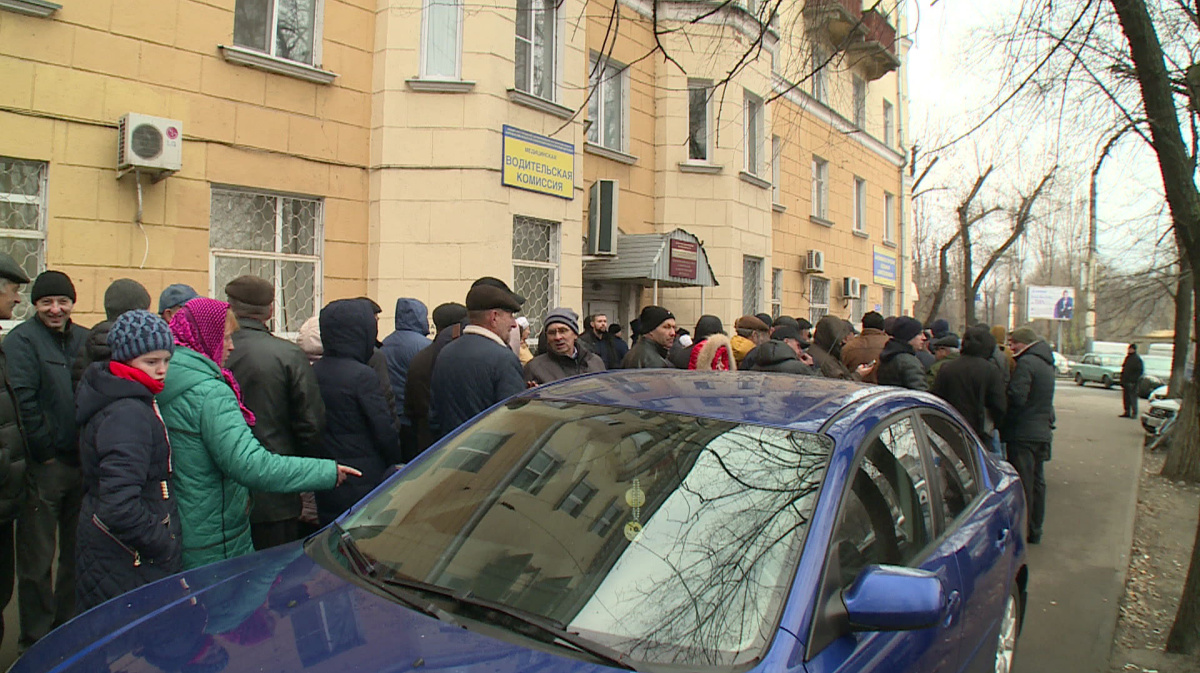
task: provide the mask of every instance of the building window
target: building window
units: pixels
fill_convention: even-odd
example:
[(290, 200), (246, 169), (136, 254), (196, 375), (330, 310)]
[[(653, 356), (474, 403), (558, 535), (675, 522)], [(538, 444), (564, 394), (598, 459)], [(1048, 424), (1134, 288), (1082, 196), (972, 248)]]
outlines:
[(772, 177), (772, 199), (773, 203), (778, 204), (782, 203), (781, 184), (781, 167), (783, 147), (783, 139), (777, 135), (772, 137), (772, 157), (771, 161)]
[(548, 311), (558, 305), (559, 223), (522, 216), (514, 216), (512, 249), (513, 267), (513, 290), (527, 299), (522, 311), (530, 319), (530, 334), (538, 334), (541, 330), (541, 322)]
[(422, 15), (422, 44), (420, 77), (424, 78), (437, 79), (461, 79), (461, 43), (463, 12), (463, 3), (459, 0), (425, 0)]
[(888, 100), (883, 100), (883, 135), (882, 139), (885, 145), (891, 146), (893, 144), (894, 122), (894, 107)]
[(854, 229), (858, 232), (866, 232), (866, 207), (867, 201), (866, 197), (867, 189), (865, 180), (856, 177), (854, 180)]
[(854, 123), (858, 128), (863, 129), (866, 127), (866, 109), (867, 87), (866, 82), (861, 76), (853, 75), (853, 119)]
[(515, 88), (546, 100), (555, 100), (556, 56), (557, 34), (557, 3), (553, 0), (517, 0), (515, 59)]
[(556, 509), (563, 511), (572, 517), (578, 518), (597, 493), (598, 489), (590, 484), (585, 479), (581, 479), (563, 498), (559, 503)]
[(689, 108), (689, 133), (688, 142), (689, 160), (698, 161), (709, 161), (709, 128), (710, 124), (712, 87), (711, 82), (704, 80), (689, 80), (688, 84)]
[(220, 297), (226, 283), (240, 275), (254, 275), (269, 281), (275, 286), (275, 312), (268, 326), (271, 331), (296, 334), (303, 322), (314, 315), (321, 304), (320, 280), (323, 233), (323, 202), (318, 199), (213, 187), (211, 195), (210, 235), (210, 296)]
[(744, 107), (744, 127), (745, 171), (756, 176), (761, 174), (761, 161), (763, 114), (763, 103), (761, 99), (746, 91)]
[(812, 94), (815, 99), (823, 103), (827, 101), (827, 73), (825, 67), (830, 58), (829, 53), (823, 45), (814, 45), (812, 51), (812, 61), (811, 65), (812, 71), (811, 79), (812, 89)]
[(554, 474), (563, 463), (562, 459), (543, 449), (534, 455), (513, 480), (512, 485), (528, 492), (533, 495), (537, 495), (545, 484)]
[(828, 219), (828, 176), (829, 168), (827, 160), (814, 156), (812, 163), (812, 215), (822, 219)]
[(817, 277), (810, 277), (810, 310), (809, 321), (815, 325), (820, 319), (828, 313), (829, 306), (830, 284), (829, 279)]
[(885, 217), (884, 240), (888, 242), (896, 242), (896, 207), (895, 196), (889, 193), (885, 193), (885, 200), (884, 207)]
[(890, 288), (883, 288), (881, 291), (881, 302), (882, 314), (886, 317), (896, 316), (895, 305), (895, 290)]
[(771, 298), (771, 314), (773, 318), (779, 318), (782, 314), (782, 310), (783, 284), (782, 280), (783, 270), (778, 268), (772, 269)]
[(320, 46), (320, 34), (323, 0), (236, 0), (234, 23), (234, 44), (249, 49), (260, 51), (277, 57), (310, 65), (317, 65)]
[[(0, 157), (0, 250), (9, 254), (32, 280), (44, 269), (45, 262), (47, 171), (47, 163)], [(24, 320), (33, 314), (29, 283), (22, 288), (20, 302), (14, 307), (12, 320)]]
[(761, 292), (763, 261), (761, 257), (743, 256), (743, 315), (750, 315), (758, 312), (761, 300)]
[(618, 151), (625, 151), (627, 147), (625, 124), (627, 117), (628, 101), (627, 88), (628, 68), (605, 58), (593, 57), (591, 64), (591, 93), (588, 103), (588, 117), (592, 122), (588, 132), (588, 142)]
[(857, 326), (861, 323), (863, 315), (868, 310), (869, 292), (867, 284), (861, 284), (859, 288), (859, 296), (852, 300), (852, 311), (851, 322)]
[(613, 498), (608, 504), (601, 514), (592, 524), (589, 528), (589, 531), (601, 537), (606, 536), (612, 529), (614, 524), (620, 520), (623, 510), (617, 503), (617, 498)]

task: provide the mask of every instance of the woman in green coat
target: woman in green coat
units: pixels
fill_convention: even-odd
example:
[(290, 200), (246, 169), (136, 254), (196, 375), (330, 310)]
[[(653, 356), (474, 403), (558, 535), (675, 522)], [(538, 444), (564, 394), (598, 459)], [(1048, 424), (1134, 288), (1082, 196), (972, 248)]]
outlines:
[(181, 519), (184, 569), (191, 568), (253, 552), (249, 520), (249, 491), (284, 492), (314, 491), (335, 488), (347, 475), (360, 476), (357, 471), (329, 460), (275, 455), (264, 448), (252, 434), (253, 415), (241, 402), (241, 394), (233, 375), (221, 366), (232, 347), (231, 335), (237, 326), (227, 303), (207, 298), (196, 298), (186, 303), (171, 319), (170, 326), (177, 346), (163, 391), (157, 397), (171, 442), (174, 466), (172, 483)]

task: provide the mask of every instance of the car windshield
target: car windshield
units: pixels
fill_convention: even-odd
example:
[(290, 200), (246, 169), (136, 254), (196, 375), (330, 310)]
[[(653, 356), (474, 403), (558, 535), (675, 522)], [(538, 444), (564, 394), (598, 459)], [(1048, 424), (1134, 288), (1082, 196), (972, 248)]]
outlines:
[(642, 410), (524, 399), (499, 408), (429, 453), (342, 523), (381, 575), (413, 579), (504, 604), (548, 619), (620, 653), (628, 662), (726, 668), (741, 667), (760, 659), (773, 638), (833, 444), (829, 436)]
[(1108, 367), (1120, 367), (1123, 365), (1124, 357), (1117, 355), (1103, 355), (1098, 357), (1101, 365)]
[(1142, 358), (1145, 372), (1163, 376), (1169, 376), (1171, 372), (1171, 359), (1163, 356), (1146, 356)]

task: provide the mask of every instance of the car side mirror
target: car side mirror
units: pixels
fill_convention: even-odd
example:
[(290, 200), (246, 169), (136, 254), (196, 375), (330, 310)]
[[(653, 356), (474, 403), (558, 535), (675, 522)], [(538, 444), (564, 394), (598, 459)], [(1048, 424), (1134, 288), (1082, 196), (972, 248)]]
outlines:
[(928, 628), (940, 622), (946, 602), (944, 587), (936, 575), (927, 571), (896, 566), (870, 565), (863, 569), (842, 597), (850, 627), (857, 631), (901, 631)]

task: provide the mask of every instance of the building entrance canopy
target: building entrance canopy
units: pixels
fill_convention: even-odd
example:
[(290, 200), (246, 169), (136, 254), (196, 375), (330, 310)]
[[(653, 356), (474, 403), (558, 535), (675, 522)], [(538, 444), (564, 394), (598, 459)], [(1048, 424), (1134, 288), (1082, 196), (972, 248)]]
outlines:
[(647, 286), (664, 287), (711, 287), (719, 285), (713, 273), (703, 246), (697, 237), (680, 228), (665, 234), (651, 234), (619, 235), (616, 248), (617, 254), (610, 258), (595, 259), (585, 262), (583, 269), (583, 280), (588, 281), (611, 281), (634, 282)]

